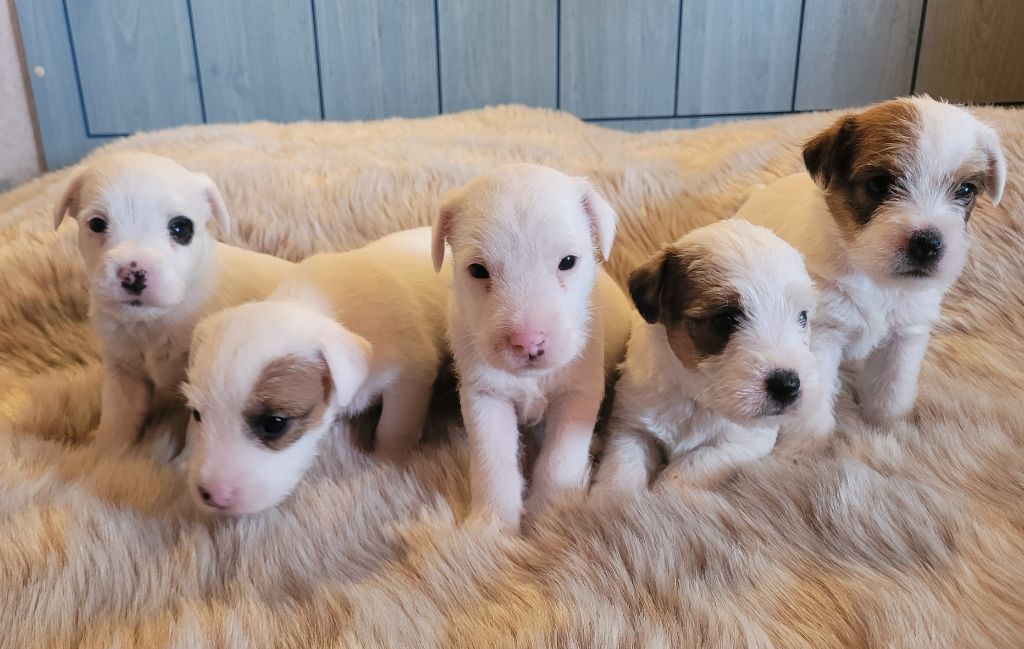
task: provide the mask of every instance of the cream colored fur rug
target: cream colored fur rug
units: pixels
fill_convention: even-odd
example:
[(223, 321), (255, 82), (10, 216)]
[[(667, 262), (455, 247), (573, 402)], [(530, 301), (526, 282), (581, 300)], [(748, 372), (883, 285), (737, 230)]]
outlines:
[[(970, 222), (975, 242), (968, 270), (950, 296), (927, 358), (915, 422), (880, 431), (859, 423), (848, 396), (842, 401), (842, 429), (831, 455), (799, 466), (768, 459), (714, 492), (660, 492), (633, 502), (601, 506), (569, 502), (522, 539), (461, 525), (469, 496), (462, 438), (428, 446), (406, 471), (383, 467), (346, 448), (340, 430), (316, 470), (279, 511), (243, 520), (214, 520), (195, 513), (177, 467), (145, 458), (110, 460), (81, 444), (98, 419), (99, 370), (87, 316), (86, 286), (70, 223), (51, 233), (51, 210), (71, 171), (54, 172), (0, 199), (0, 647), (142, 646), (561, 647), (1022, 647), (1024, 641), (1024, 192), (1024, 112), (981, 110), (1003, 133), (1010, 173), (1004, 204), (995, 210), (984, 200)], [(799, 169), (797, 145), (833, 117), (817, 115), (634, 136), (599, 128), (555, 112), (505, 107), (423, 120), (349, 124), (251, 125), (184, 128), (130, 138), (109, 148), (150, 150), (211, 174), (221, 186), (237, 226), (230, 242), (297, 259), (312, 252), (353, 248), (389, 231), (429, 223), (441, 193), (489, 166), (515, 160), (537, 161), (591, 177), (619, 211), (622, 224), (610, 267), (620, 279), (658, 245), (698, 225), (727, 216), (740, 204), (746, 187)]]

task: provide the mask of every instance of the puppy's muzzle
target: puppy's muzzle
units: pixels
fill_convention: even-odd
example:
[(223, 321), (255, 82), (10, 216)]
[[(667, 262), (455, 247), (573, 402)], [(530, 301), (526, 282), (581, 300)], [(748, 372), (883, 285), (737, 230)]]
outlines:
[(801, 385), (799, 376), (795, 371), (778, 369), (772, 372), (765, 380), (765, 390), (771, 400), (780, 412), (792, 404), (799, 398)]
[(518, 357), (524, 360), (532, 361), (544, 355), (545, 351), (546, 337), (545, 333), (541, 331), (521, 331), (510, 334), (507, 339), (508, 348)]
[(117, 275), (120, 280), (121, 286), (126, 292), (134, 296), (141, 296), (147, 285), (146, 270), (138, 268), (137, 262), (132, 262), (127, 265), (119, 269)]
[(215, 486), (208, 488), (201, 485), (197, 487), (200, 498), (204, 504), (212, 508), (222, 510), (229, 508), (234, 503), (234, 491), (228, 488)]
[(941, 233), (933, 228), (914, 231), (909, 238), (905, 249), (907, 264), (907, 274), (914, 276), (925, 276), (930, 274), (941, 259), (944, 251)]

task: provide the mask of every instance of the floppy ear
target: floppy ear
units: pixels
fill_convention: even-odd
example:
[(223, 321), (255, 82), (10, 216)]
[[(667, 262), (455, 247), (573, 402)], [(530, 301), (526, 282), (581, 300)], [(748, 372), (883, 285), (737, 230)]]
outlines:
[(213, 180), (207, 175), (203, 173), (194, 172), (201, 186), (204, 193), (204, 197), (209, 207), (211, 215), (217, 224), (222, 238), (227, 238), (230, 233), (230, 217), (227, 209), (220, 192)]
[(584, 211), (587, 216), (592, 234), (600, 252), (602, 261), (609, 261), (613, 242), (615, 237), (617, 218), (615, 211), (611, 207), (586, 178), (579, 178), (583, 189), (581, 204)]
[(446, 196), (437, 214), (432, 229), (432, 259), (435, 272), (440, 272), (444, 260), (446, 243), (449, 239), (454, 221), (462, 209), (463, 205), (461, 190), (455, 190)]
[(324, 316), (320, 316), (319, 335), (322, 353), (330, 374), (336, 402), (341, 407), (347, 406), (368, 377), (370, 357), (372, 348), (368, 341), (345, 328), (333, 320)]
[(826, 189), (835, 174), (839, 172), (844, 159), (848, 156), (848, 149), (851, 143), (856, 123), (854, 117), (848, 116), (839, 119), (831, 127), (817, 135), (805, 144), (803, 148), (803, 158), (806, 169), (821, 189)]
[(981, 144), (985, 151), (989, 162), (989, 166), (986, 181), (986, 186), (992, 205), (997, 207), (1002, 197), (1006, 179), (1006, 164), (998, 133), (995, 129), (987, 125), (983, 125), (980, 138)]
[(672, 250), (665, 249), (631, 272), (628, 278), (628, 287), (630, 295), (640, 314), (648, 323), (653, 324), (658, 323), (662, 317), (662, 296), (667, 268), (671, 261)]
[(71, 214), (72, 218), (76, 217), (80, 207), (81, 191), (85, 181), (85, 170), (72, 178), (58, 202), (53, 213), (53, 222), (55, 230), (59, 228), (67, 213)]

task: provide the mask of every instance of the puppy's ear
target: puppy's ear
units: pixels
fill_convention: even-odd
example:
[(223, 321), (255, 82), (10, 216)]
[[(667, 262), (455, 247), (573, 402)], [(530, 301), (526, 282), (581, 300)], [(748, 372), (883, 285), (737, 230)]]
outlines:
[(450, 236), (454, 222), (463, 209), (462, 190), (455, 190), (446, 196), (437, 214), (432, 229), (432, 247), (431, 251), (433, 264), (435, 272), (440, 272), (444, 260), (446, 243)]
[(840, 173), (845, 160), (848, 160), (853, 139), (856, 122), (854, 117), (849, 116), (838, 119), (831, 127), (817, 135), (805, 144), (802, 151), (804, 163), (807, 170), (821, 189), (826, 189), (835, 174)]
[(616, 233), (617, 216), (614, 210), (586, 178), (579, 178), (582, 188), (581, 204), (584, 212), (587, 216), (593, 237), (601, 254), (602, 261), (608, 261)]
[(57, 203), (53, 213), (53, 219), (54, 229), (57, 230), (69, 212), (74, 219), (80, 208), (81, 192), (85, 182), (85, 177), (87, 172), (83, 171), (73, 177), (60, 198)]
[(986, 188), (993, 206), (997, 206), (1002, 198), (1006, 180), (1006, 164), (997, 130), (986, 124), (982, 124), (980, 136), (980, 143), (989, 161), (989, 165), (986, 180)]
[(342, 407), (347, 406), (368, 377), (370, 357), (372, 348), (368, 341), (343, 327), (332, 319), (321, 316), (318, 335), (321, 342), (321, 350), (329, 371), (334, 390), (336, 403)]
[(662, 313), (663, 295), (669, 266), (674, 263), (674, 252), (670, 249), (666, 248), (646, 262), (632, 271), (628, 278), (628, 287), (630, 295), (640, 314), (648, 323), (653, 324), (658, 323), (665, 314)]
[(221, 238), (227, 238), (230, 233), (230, 216), (225, 203), (218, 188), (212, 179), (204, 173), (194, 172), (202, 188), (203, 193), (210, 210), (210, 214), (217, 224), (220, 231)]

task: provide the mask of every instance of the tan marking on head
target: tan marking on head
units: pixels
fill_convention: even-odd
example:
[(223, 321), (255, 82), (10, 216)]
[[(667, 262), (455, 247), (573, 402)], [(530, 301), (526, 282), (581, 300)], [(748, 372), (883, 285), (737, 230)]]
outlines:
[(243, 415), (244, 420), (251, 424), (264, 415), (271, 415), (290, 419), (289, 428), (279, 439), (263, 443), (273, 450), (282, 450), (296, 441), (308, 430), (318, 425), (323, 418), (330, 396), (332, 385), (329, 369), (323, 358), (311, 359), (292, 355), (275, 359), (264, 367), (247, 400)]

